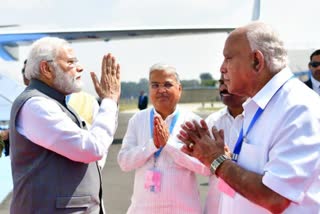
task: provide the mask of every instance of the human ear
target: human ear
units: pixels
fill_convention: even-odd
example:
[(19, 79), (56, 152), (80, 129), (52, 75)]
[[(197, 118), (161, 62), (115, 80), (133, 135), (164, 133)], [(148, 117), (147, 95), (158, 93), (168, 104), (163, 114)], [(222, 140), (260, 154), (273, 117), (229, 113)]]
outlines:
[(41, 61), (39, 67), (40, 65), (40, 72), (42, 75), (43, 76), (47, 79), (52, 79), (53, 77), (53, 71), (49, 65), (50, 64), (46, 61)]
[(253, 60), (252, 65), (253, 69), (257, 72), (261, 69), (264, 64), (264, 58), (262, 52), (258, 50), (257, 50), (253, 52)]

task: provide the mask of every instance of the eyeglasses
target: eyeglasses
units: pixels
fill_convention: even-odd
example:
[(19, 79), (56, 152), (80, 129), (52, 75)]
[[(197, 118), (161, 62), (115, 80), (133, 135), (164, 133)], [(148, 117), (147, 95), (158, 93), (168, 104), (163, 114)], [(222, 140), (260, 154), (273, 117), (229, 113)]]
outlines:
[(174, 86), (174, 84), (170, 82), (166, 82), (162, 84), (157, 82), (153, 82), (150, 84), (151, 88), (152, 89), (156, 90), (160, 88), (160, 87), (164, 87), (165, 89), (169, 89)]
[(314, 68), (318, 67), (319, 65), (320, 67), (320, 62), (316, 61), (313, 61), (309, 62), (309, 65), (313, 67)]
[[(72, 68), (77, 66), (78, 64), (78, 59), (74, 58), (71, 58), (66, 60), (61, 60), (67, 63), (68, 67), (72, 67)], [(52, 59), (48, 60), (45, 61), (49, 62), (54, 62), (54, 60)]]

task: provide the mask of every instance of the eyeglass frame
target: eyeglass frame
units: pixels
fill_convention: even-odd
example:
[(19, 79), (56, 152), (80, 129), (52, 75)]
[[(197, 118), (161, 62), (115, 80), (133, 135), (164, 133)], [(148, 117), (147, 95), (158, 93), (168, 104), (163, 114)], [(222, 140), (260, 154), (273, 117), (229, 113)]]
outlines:
[[(79, 60), (76, 58), (69, 58), (66, 60), (64, 60), (60, 59), (63, 61), (67, 63), (68, 67), (69, 67), (73, 68), (78, 66), (79, 64)], [(50, 60), (44, 60), (47, 62), (53, 62), (56, 60), (52, 59), (48, 59)]]
[(153, 82), (149, 83), (150, 88), (154, 90), (157, 90), (163, 87), (164, 88), (167, 90), (171, 89), (177, 82), (165, 81), (167, 82), (161, 83), (157, 82)]
[(320, 67), (320, 62), (318, 61), (311, 61), (310, 63), (309, 61), (309, 66), (313, 67), (314, 68), (318, 67), (319, 65)]

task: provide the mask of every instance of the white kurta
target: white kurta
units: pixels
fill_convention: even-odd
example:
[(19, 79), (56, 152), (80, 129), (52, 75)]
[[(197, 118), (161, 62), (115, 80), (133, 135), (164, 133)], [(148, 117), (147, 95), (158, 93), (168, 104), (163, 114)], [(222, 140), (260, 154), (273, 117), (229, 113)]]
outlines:
[[(231, 115), (226, 106), (224, 108), (218, 111), (211, 114), (206, 118), (206, 122), (210, 131), (214, 125), (218, 130), (223, 129), (224, 131), (224, 138), (226, 145), (228, 145), (232, 152), (234, 147), (235, 142), (230, 142), (230, 134), (238, 136), (242, 125), (243, 119), (242, 113), (235, 118)], [(221, 195), (222, 193), (218, 190), (217, 186), (218, 182), (218, 178), (214, 175), (211, 175), (209, 179), (209, 184), (208, 191), (205, 203), (204, 212), (206, 214), (214, 214), (219, 213), (219, 207)]]
[[(103, 99), (101, 105), (89, 130), (80, 129), (77, 124), (72, 121), (55, 101), (44, 97), (32, 97), (23, 105), (17, 119), (17, 131), (34, 143), (59, 154), (74, 161), (86, 163), (102, 160), (107, 154), (109, 147), (113, 141), (113, 137), (117, 127), (118, 121), (118, 110), (116, 102), (110, 99)], [(98, 163), (102, 168), (105, 161), (103, 161)]]
[(160, 170), (162, 175), (160, 192), (152, 192), (144, 187), (145, 181), (145, 173), (154, 166), (154, 154), (157, 150), (153, 142), (150, 129), (150, 112), (153, 108), (149, 108), (135, 114), (129, 121), (128, 128), (122, 143), (122, 147), (118, 155), (118, 162), (122, 170), (127, 171), (135, 170), (135, 176), (133, 193), (130, 206), (127, 213), (134, 214), (189, 214), (198, 214), (202, 213), (200, 198), (197, 181), (195, 173), (199, 173), (203, 175), (209, 175), (210, 172), (208, 168), (202, 164), (196, 159), (189, 156), (180, 151), (183, 143), (178, 140), (176, 136), (179, 132), (181, 124), (192, 119), (200, 119), (193, 113), (177, 108), (175, 112), (167, 117), (165, 121), (169, 128), (175, 114), (179, 111), (179, 116), (167, 144), (163, 149), (156, 163), (156, 169)]

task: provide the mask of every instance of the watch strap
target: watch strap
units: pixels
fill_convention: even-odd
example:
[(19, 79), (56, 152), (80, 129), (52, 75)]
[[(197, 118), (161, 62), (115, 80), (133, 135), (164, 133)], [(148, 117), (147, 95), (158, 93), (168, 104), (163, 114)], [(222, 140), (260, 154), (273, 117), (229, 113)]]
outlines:
[(217, 158), (211, 163), (210, 170), (212, 174), (216, 174), (216, 171), (221, 164), (226, 160), (231, 160), (231, 158), (224, 154), (222, 155), (221, 155)]

